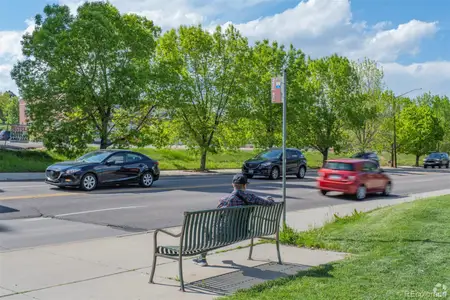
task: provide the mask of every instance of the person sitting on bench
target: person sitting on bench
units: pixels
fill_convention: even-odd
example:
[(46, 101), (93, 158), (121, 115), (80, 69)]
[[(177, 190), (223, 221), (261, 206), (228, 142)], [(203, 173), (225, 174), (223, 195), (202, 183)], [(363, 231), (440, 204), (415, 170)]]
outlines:
[[(217, 208), (222, 208), (239, 206), (250, 205), (263, 205), (267, 206), (276, 203), (271, 196), (263, 198), (251, 193), (247, 192), (246, 189), (248, 184), (248, 180), (246, 176), (239, 173), (234, 176), (232, 182), (233, 192), (226, 196), (222, 197), (219, 201)], [(193, 259), (193, 262), (198, 265), (203, 267), (208, 265), (206, 258), (207, 252), (200, 254), (197, 258)]]

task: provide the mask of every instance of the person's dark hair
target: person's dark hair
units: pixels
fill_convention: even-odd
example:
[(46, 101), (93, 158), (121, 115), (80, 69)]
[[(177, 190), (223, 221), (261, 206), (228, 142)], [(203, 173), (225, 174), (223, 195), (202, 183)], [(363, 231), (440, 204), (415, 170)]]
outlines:
[(235, 184), (246, 185), (248, 183), (248, 179), (247, 178), (244, 174), (240, 173), (236, 174), (233, 178), (232, 183)]

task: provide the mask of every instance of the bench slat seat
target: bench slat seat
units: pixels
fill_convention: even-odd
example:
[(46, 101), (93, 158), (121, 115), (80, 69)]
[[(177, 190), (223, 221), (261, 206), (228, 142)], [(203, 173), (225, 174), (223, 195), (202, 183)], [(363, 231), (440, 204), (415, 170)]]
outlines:
[[(281, 259), (279, 249), (279, 231), (281, 218), (284, 206), (284, 202), (280, 202), (270, 206), (259, 206), (253, 205), (188, 212), (185, 212), (182, 228), (180, 234), (174, 234), (161, 229), (156, 230), (154, 234), (154, 253), (152, 271), (150, 278), (152, 284), (156, 265), (156, 258), (159, 256), (179, 260), (179, 273), (181, 289), (184, 292), (184, 285), (182, 273), (182, 257), (195, 256), (205, 252), (211, 251), (246, 240), (251, 240), (250, 246), (249, 259), (251, 259), (253, 248), (253, 239), (261, 237), (275, 235), (278, 259), (278, 261), (281, 265)], [(179, 246), (171, 245), (158, 245), (157, 240), (157, 236), (160, 231), (171, 236), (179, 238)]]

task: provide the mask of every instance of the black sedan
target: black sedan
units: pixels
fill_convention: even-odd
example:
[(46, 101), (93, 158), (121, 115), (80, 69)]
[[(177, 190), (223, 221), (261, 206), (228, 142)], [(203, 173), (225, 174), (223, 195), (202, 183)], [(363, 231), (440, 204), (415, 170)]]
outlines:
[[(242, 171), (248, 178), (252, 178), (254, 176), (263, 176), (273, 180), (280, 178), (282, 171), (282, 149), (274, 148), (263, 152), (257, 155), (255, 158), (245, 161), (242, 167)], [(300, 179), (305, 177), (307, 169), (307, 161), (305, 157), (299, 149), (289, 148), (286, 151), (286, 175), (295, 175)]]
[(57, 163), (48, 167), (46, 171), (46, 183), (62, 188), (69, 187), (78, 187), (86, 191), (92, 191), (98, 186), (124, 184), (134, 184), (138, 183), (141, 187), (147, 188), (152, 186), (154, 182), (158, 180), (160, 175), (159, 163), (144, 155), (136, 152), (121, 150), (99, 150), (87, 154), (73, 161)]

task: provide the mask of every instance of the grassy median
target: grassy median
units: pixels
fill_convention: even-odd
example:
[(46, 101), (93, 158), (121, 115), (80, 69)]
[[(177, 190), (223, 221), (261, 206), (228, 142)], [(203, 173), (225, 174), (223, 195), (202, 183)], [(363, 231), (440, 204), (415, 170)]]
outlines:
[[(432, 289), (438, 284), (446, 285), (450, 295), (450, 196), (431, 198), (380, 209), (367, 213), (355, 213), (351, 216), (338, 219), (322, 228), (301, 233), (288, 230), (283, 233), (283, 242), (298, 246), (328, 249), (352, 253), (349, 258), (342, 261), (314, 268), (292, 277), (268, 282), (246, 291), (239, 292), (232, 296), (224, 298), (228, 300), (267, 299), (311, 299), (315, 300), (344, 299), (405, 299), (409, 298), (436, 299)], [(437, 292), (442, 292), (438, 285)]]
[[(73, 159), (49, 151), (39, 150), (9, 151), (0, 149), (0, 172), (42, 172), (51, 164), (60, 161)], [(134, 149), (135, 151), (143, 153), (160, 162), (160, 166), (162, 170), (194, 170), (199, 168), (200, 162), (200, 156), (190, 151), (179, 149), (154, 149), (147, 148), (143, 149)], [(240, 168), (245, 160), (254, 156), (257, 151), (240, 151), (226, 152), (215, 154), (208, 154), (207, 159), (207, 168), (211, 170), (218, 169), (231, 169)], [(322, 162), (322, 156), (319, 152), (313, 151), (307, 151), (305, 154), (310, 168), (318, 168)], [(413, 157), (405, 155), (399, 155), (399, 164), (403, 165), (411, 164), (415, 161)], [(388, 165), (388, 155), (381, 155), (381, 161), (383, 165)], [(329, 158), (344, 157), (348, 157), (348, 154), (335, 154), (331, 153)]]

